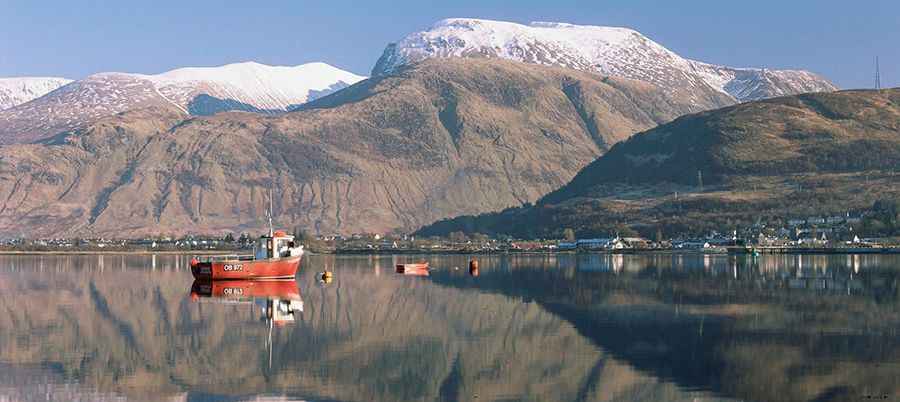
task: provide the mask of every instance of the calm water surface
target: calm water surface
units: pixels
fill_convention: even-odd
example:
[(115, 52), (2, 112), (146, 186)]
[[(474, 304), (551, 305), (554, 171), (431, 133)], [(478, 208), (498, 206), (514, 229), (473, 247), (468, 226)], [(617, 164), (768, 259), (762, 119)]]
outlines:
[[(428, 256), (434, 269), (428, 278), (393, 274), (393, 264), (418, 258), (314, 256), (304, 259), (296, 281), (261, 287), (236, 284), (194, 287), (186, 256), (0, 256), (0, 401), (153, 400), (232, 400), (451, 401), (533, 400), (537, 401), (900, 400), (900, 256), (779, 256), (751, 257), (680, 255), (623, 256), (584, 255), (480, 257), (480, 276), (469, 276), (464, 256)], [(332, 283), (321, 283), (316, 273), (327, 269), (335, 273)]]

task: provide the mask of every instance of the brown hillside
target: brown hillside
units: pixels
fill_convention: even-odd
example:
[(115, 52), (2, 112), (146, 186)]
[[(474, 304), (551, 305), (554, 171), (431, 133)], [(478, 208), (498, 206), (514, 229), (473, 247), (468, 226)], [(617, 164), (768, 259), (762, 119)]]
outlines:
[(568, 181), (572, 175), (613, 144), (635, 133), (689, 112), (715, 107), (721, 104), (695, 105), (671, 97), (647, 84), (561, 69), (497, 60), (429, 60), (392, 76), (368, 80), (291, 113), (274, 117), (238, 112), (185, 120), (174, 110), (154, 108), (125, 112), (103, 119), (66, 137), (61, 135), (39, 143), (0, 146), (0, 233), (7, 235), (130, 235), (258, 230), (263, 227), (264, 206), (269, 187), (275, 188), (276, 225), (303, 226), (317, 233), (408, 230), (445, 217), (491, 211), (535, 200)]

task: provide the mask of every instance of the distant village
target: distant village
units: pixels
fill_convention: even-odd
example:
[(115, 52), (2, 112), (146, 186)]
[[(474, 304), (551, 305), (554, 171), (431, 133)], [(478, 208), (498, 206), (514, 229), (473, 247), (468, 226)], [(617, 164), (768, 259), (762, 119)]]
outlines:
[[(469, 253), (524, 252), (575, 252), (580, 251), (613, 252), (663, 251), (733, 252), (737, 251), (786, 252), (796, 251), (873, 252), (896, 250), (898, 240), (861, 237), (854, 233), (854, 227), (864, 219), (865, 213), (848, 213), (843, 215), (825, 216), (794, 217), (781, 220), (783, 224), (776, 227), (761, 222), (739, 230), (712, 232), (702, 236), (662, 239), (658, 234), (656, 239), (613, 235), (602, 237), (576, 238), (570, 230), (566, 239), (546, 239), (528, 240), (508, 238), (495, 238), (480, 234), (468, 235), (457, 231), (444, 238), (412, 236), (407, 234), (389, 235), (369, 233), (359, 233), (351, 235), (309, 235), (298, 229), (295, 234), (311, 251), (322, 253), (368, 254), (381, 253)], [(174, 237), (165, 236), (136, 239), (89, 238), (3, 239), (0, 243), (0, 250), (10, 251), (175, 252), (201, 251), (222, 252), (251, 249), (255, 239), (249, 234), (227, 234), (221, 237), (197, 236)]]

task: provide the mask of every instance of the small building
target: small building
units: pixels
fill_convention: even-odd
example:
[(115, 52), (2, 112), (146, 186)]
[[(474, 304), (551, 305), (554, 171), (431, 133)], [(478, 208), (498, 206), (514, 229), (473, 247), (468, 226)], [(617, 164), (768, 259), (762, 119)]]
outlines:
[(517, 250), (530, 251), (535, 250), (539, 250), (543, 248), (543, 244), (539, 242), (529, 242), (517, 242), (511, 243), (511, 248)]
[(618, 237), (614, 238), (605, 238), (583, 239), (579, 239), (577, 242), (578, 247), (590, 250), (613, 250), (626, 248), (624, 244)]
[(811, 247), (816, 246), (820, 246), (824, 245), (827, 241), (815, 238), (808, 237), (806, 238), (799, 238), (796, 243), (798, 246)]
[(637, 237), (626, 237), (621, 239), (625, 247), (630, 248), (641, 249), (646, 248), (650, 248), (651, 244), (649, 240), (643, 238)]
[(845, 221), (845, 217), (841, 216), (831, 216), (827, 218), (826, 219), (826, 223), (831, 224), (839, 224), (844, 222)]
[(712, 247), (709, 242), (701, 241), (686, 241), (678, 244), (676, 248), (693, 250), (708, 249)]
[(382, 249), (398, 249), (399, 247), (397, 242), (395, 241), (384, 240), (379, 244), (379, 248)]

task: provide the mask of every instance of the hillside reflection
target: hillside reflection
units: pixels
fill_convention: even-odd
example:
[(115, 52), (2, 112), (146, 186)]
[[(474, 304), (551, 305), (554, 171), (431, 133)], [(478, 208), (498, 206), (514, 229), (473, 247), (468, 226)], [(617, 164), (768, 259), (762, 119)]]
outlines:
[(900, 259), (896, 256), (772, 256), (757, 258), (720, 255), (665, 255), (643, 256), (600, 255), (562, 255), (544, 257), (540, 265), (529, 259), (507, 258), (481, 260), (481, 275), (476, 279), (455, 275), (435, 275), (433, 281), (447, 286), (478, 289), (533, 301), (570, 323), (604, 351), (650, 375), (675, 382), (688, 389), (710, 389), (721, 395), (752, 400), (854, 400), (900, 396), (900, 338), (896, 338), (900, 323), (898, 279), (900, 275)]
[[(614, 256), (604, 255), (480, 257), (480, 276), (468, 276), (465, 256), (431, 256), (432, 275), (422, 278), (393, 274), (393, 264), (408, 257), (315, 257), (305, 260), (297, 280), (264, 285), (193, 283), (186, 258), (109, 256), (35, 257), (0, 257), (0, 397), (16, 400), (110, 400), (123, 397), (135, 400), (246, 400), (262, 396), (286, 400), (593, 400), (838, 400), (899, 394), (900, 358), (897, 257), (882, 256), (830, 257), (824, 256), (743, 258), (695, 255)], [(315, 276), (326, 268), (334, 272), (334, 282), (324, 285)]]

